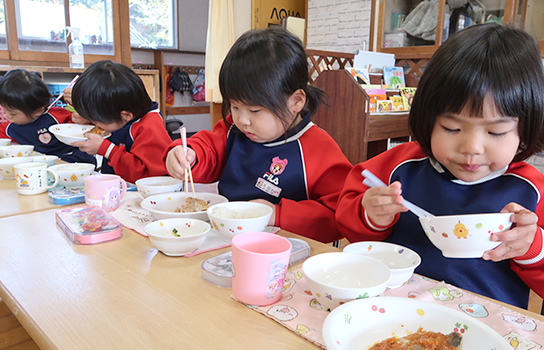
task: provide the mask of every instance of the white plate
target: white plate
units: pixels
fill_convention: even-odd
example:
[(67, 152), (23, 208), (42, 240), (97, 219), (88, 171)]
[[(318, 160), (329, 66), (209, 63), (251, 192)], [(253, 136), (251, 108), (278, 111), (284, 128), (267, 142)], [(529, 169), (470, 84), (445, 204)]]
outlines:
[[(48, 130), (55, 135), (58, 140), (66, 144), (71, 145), (72, 142), (85, 141), (88, 139), (82, 135), (89, 131), (95, 126), (93, 125), (72, 124), (66, 123), (68, 124), (59, 124), (51, 125)], [(102, 136), (105, 138), (109, 137), (112, 133), (107, 132)]]
[(375, 343), (393, 336), (402, 337), (416, 331), (421, 327), (427, 331), (440, 332), (448, 334), (457, 329), (462, 335), (461, 349), (494, 350), (512, 350), (507, 341), (498, 333), (488, 326), (476, 319), (469, 316), (464, 313), (442, 305), (415, 299), (392, 297), (374, 297), (376, 298), (361, 299), (349, 302), (334, 309), (326, 318), (323, 327), (323, 336), (325, 344), (328, 350), (364, 350)]

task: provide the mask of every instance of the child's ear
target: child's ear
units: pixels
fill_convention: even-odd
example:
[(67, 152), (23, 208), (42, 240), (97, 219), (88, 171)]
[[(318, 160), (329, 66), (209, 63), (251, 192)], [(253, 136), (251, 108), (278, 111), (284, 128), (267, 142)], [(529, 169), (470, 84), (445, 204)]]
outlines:
[(294, 115), (296, 115), (301, 112), (304, 107), (306, 103), (306, 93), (301, 89), (297, 89), (289, 98), (289, 108)]
[(121, 116), (124, 122), (126, 123), (133, 119), (133, 114), (131, 112), (123, 110), (122, 112), (121, 110)]

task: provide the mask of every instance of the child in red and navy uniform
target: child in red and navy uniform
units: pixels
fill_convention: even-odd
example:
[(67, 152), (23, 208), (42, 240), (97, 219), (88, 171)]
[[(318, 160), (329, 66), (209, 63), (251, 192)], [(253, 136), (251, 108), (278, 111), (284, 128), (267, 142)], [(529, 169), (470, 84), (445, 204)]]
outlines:
[(90, 154), (98, 154), (104, 156), (101, 173), (117, 174), (127, 181), (132, 182), (145, 177), (167, 175), (164, 165), (159, 158), (172, 141), (166, 129), (157, 104), (151, 100), (140, 77), (131, 69), (121, 64), (107, 60), (94, 63), (86, 69), (77, 81), (69, 94), (74, 107), (80, 116), (106, 131), (111, 132), (111, 136), (107, 138), (91, 133), (85, 134), (88, 140), (71, 144)]
[(281, 27), (246, 32), (235, 43), (227, 55), (220, 70), (219, 83), (223, 101), (223, 120), (219, 121), (212, 131), (201, 131), (187, 139), (189, 153), (185, 158), (180, 139), (173, 143), (165, 154), (167, 170), (175, 178), (183, 178), (187, 166), (191, 163), (193, 176), (196, 182), (208, 183), (219, 181), (218, 192), (232, 201), (245, 201), (252, 200), (267, 204), (275, 210), (268, 224), (324, 242), (330, 242), (341, 238), (336, 226), (334, 215), (337, 199), (345, 178), (352, 167), (334, 140), (324, 131), (311, 122), (310, 116), (321, 103), (322, 91), (308, 84), (308, 71), (305, 51), (300, 41)]
[[(522, 161), (544, 149), (544, 73), (538, 45), (530, 35), (522, 31), (495, 24), (470, 26), (450, 37), (435, 53), (426, 66), (411, 107), (409, 124), (416, 141), (398, 146), (354, 167), (345, 182), (336, 213), (339, 229), (349, 241), (384, 240), (411, 248), (421, 256), (422, 262), (415, 272), (522, 308), (528, 307), (529, 287), (544, 298), (544, 257), (543, 240), (544, 216), (544, 177), (537, 169)], [(404, 198), (438, 216), (503, 212), (512, 213), (512, 229), (491, 235), (491, 240), (503, 243), (484, 253), (483, 258), (445, 258), (426, 236), (416, 216), (400, 204)], [(369, 170), (390, 186), (369, 188), (362, 184), (364, 168)]]
[(7, 121), (0, 124), (0, 138), (9, 138), (20, 144), (33, 145), (36, 152), (51, 155), (55, 155), (67, 162), (78, 162), (96, 164), (96, 158), (79, 150), (78, 148), (64, 144), (47, 130), (51, 125), (67, 123), (71, 123), (71, 113), (63, 108), (53, 107), (47, 110), (51, 99), (51, 95), (46, 85), (41, 78), (38, 73), (33, 73), (23, 69), (14, 69), (7, 72), (0, 81), (0, 103), (4, 110)]

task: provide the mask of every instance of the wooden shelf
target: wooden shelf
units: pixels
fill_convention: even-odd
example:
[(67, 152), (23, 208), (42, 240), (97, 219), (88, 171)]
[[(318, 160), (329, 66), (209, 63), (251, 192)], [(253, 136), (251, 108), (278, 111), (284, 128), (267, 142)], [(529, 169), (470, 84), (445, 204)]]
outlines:
[(166, 115), (176, 115), (197, 114), (209, 114), (210, 112), (210, 108), (209, 104), (204, 106), (189, 106), (171, 107), (167, 107), (165, 108), (166, 112)]
[(312, 85), (324, 90), (328, 97), (326, 104), (320, 107), (312, 119), (317, 125), (329, 133), (338, 144), (350, 162), (356, 164), (364, 161), (387, 149), (387, 138), (401, 138), (410, 136), (408, 125), (409, 112), (379, 113), (369, 113), (369, 97), (364, 90), (344, 68), (340, 70), (330, 70), (322, 71)]

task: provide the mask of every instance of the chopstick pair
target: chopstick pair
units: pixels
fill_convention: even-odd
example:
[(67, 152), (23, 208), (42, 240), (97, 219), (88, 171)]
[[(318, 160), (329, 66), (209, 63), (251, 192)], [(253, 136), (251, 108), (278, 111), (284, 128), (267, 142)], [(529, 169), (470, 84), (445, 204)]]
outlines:
[[(190, 164), (188, 165), (190, 166), (186, 168), (185, 175), (185, 186), (186, 198), (189, 198), (188, 188), (189, 186), (189, 180), (190, 182), (193, 194), (193, 198), (197, 199), (196, 198), (193, 179), (191, 168)], [(187, 156), (187, 147), (186, 132), (186, 128), (181, 126), (180, 131), (182, 141), (183, 148), (184, 152), (186, 158)]]
[[(383, 182), (371, 172), (367, 168), (360, 173), (365, 177), (363, 182), (366, 186), (371, 187), (382, 187), (387, 185)], [(401, 204), (403, 205), (419, 217), (434, 217), (434, 215), (428, 212), (414, 204), (404, 199)]]
[[(64, 91), (62, 91), (54, 101), (47, 107), (46, 112), (58, 101), (64, 96)], [(67, 89), (73, 87), (73, 86), (78, 78), (79, 78), (79, 75), (76, 75), (69, 84), (66, 88)]]

